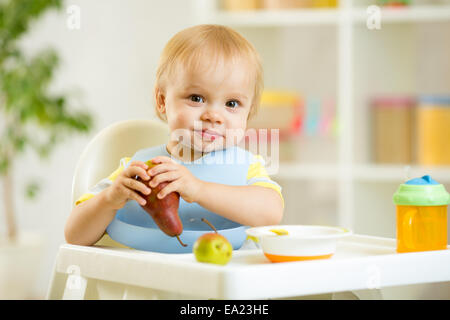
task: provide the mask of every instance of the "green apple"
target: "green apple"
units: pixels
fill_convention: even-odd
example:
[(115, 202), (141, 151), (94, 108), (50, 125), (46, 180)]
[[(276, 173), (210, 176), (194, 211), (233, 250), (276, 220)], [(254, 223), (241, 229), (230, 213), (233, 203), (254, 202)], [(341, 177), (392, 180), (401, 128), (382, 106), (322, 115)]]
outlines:
[(223, 236), (217, 233), (206, 233), (199, 237), (194, 244), (193, 251), (197, 261), (201, 262), (217, 264), (222, 265), (226, 265), (231, 259), (233, 250), (232, 246), (228, 240)]
[(221, 265), (225, 265), (231, 260), (233, 248), (227, 238), (219, 234), (213, 225), (206, 219), (202, 218), (201, 220), (209, 225), (215, 232), (213, 233), (208, 233), (204, 234), (198, 238), (194, 244), (193, 248), (193, 252), (197, 260), (197, 261), (201, 262), (217, 264)]

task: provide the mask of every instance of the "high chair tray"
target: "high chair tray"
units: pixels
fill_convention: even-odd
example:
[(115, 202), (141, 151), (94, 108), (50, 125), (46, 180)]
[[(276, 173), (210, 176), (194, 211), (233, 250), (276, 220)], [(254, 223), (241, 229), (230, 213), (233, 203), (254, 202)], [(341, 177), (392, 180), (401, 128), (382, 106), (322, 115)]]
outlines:
[(194, 254), (166, 254), (117, 248), (76, 246), (65, 244), (60, 247), (55, 267), (55, 272), (66, 273), (75, 266), (82, 277), (96, 279), (172, 292), (190, 296), (218, 299), (257, 299), (286, 297), (348, 291), (375, 289), (393, 286), (450, 281), (450, 250), (445, 250), (409, 253), (396, 253), (396, 239), (359, 235), (353, 235), (339, 240), (336, 252), (330, 259), (277, 263), (272, 263), (265, 257), (260, 249), (242, 250), (234, 250), (232, 259), (228, 265), (222, 266), (196, 262)]

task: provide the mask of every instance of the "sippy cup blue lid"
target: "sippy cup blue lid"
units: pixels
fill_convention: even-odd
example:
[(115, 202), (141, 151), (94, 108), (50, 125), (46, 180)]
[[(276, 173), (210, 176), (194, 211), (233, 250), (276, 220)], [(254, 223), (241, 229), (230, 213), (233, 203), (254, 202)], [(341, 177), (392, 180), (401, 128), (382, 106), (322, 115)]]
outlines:
[(414, 178), (400, 185), (393, 197), (394, 202), (396, 205), (415, 206), (438, 206), (447, 205), (450, 201), (450, 194), (446, 191), (444, 186), (432, 179), (428, 174), (420, 178)]
[(405, 184), (410, 185), (438, 185), (439, 183), (437, 182), (428, 175), (426, 175), (419, 178), (415, 178), (407, 181)]

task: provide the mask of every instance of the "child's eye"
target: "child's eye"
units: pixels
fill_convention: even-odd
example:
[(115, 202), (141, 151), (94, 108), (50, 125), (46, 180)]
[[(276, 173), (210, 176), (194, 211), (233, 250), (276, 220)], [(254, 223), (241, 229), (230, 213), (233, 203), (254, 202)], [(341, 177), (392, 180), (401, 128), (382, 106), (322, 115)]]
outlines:
[(205, 101), (204, 100), (201, 96), (197, 95), (192, 95), (188, 98), (192, 101), (197, 103), (201, 103)]
[(231, 107), (234, 109), (238, 107), (239, 106), (239, 102), (235, 100), (230, 100), (232, 101), (228, 101), (226, 104), (226, 106)]

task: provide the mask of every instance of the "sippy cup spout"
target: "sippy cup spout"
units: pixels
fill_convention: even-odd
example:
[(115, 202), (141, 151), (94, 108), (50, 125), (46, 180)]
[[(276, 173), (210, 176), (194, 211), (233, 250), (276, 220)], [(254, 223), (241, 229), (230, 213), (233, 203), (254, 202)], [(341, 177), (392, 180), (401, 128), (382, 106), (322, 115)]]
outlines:
[(424, 175), (423, 177), (411, 179), (405, 182), (405, 184), (410, 185), (420, 185), (424, 186), (429, 185), (439, 185), (439, 183), (433, 179), (430, 175)]

